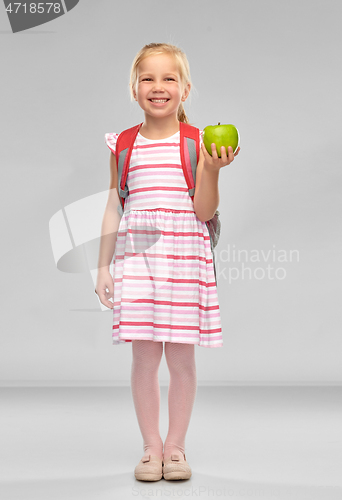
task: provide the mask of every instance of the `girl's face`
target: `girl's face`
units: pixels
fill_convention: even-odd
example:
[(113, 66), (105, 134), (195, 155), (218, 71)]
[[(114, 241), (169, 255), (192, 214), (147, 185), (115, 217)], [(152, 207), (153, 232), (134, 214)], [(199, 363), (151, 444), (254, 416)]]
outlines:
[(137, 84), (133, 91), (134, 97), (145, 112), (154, 117), (165, 117), (173, 114), (177, 115), (178, 108), (180, 103), (185, 101), (190, 91), (190, 83), (183, 89), (181, 78), (176, 61), (171, 55), (164, 54), (145, 57), (138, 65)]

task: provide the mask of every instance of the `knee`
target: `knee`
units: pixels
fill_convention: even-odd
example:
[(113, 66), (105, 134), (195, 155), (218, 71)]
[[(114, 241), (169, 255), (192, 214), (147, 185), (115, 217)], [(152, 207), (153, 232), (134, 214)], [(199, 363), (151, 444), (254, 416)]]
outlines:
[(159, 367), (163, 351), (163, 343), (145, 340), (132, 340), (132, 364), (134, 368), (138, 366), (147, 370), (154, 370)]
[(196, 375), (195, 352), (195, 346), (191, 344), (169, 343), (165, 343), (165, 357), (170, 371), (185, 375), (193, 376)]

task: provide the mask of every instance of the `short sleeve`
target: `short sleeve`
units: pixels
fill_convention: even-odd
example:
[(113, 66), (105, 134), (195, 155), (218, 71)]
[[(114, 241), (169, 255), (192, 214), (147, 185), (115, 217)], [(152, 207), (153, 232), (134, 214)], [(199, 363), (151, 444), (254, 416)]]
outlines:
[(116, 144), (119, 134), (113, 133), (106, 133), (105, 136), (105, 143), (108, 147), (113, 153), (115, 156), (116, 152)]

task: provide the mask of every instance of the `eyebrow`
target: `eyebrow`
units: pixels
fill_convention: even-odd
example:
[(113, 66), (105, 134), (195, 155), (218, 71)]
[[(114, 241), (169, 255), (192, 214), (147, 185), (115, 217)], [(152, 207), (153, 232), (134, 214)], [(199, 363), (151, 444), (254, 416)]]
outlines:
[[(153, 76), (153, 74), (151, 73), (141, 73), (143, 74), (139, 75), (139, 77), (146, 76)], [(166, 73), (162, 76), (170, 75), (169, 76), (171, 75), (177, 77), (177, 75), (171, 72), (170, 73)]]

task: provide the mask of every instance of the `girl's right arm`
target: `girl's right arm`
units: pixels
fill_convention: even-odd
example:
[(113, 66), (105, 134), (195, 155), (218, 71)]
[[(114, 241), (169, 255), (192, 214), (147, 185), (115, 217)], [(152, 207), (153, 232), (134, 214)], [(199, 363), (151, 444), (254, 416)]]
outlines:
[(108, 299), (111, 298), (114, 300), (114, 286), (113, 279), (110, 273), (110, 264), (112, 261), (115, 249), (117, 233), (121, 218), (117, 210), (117, 208), (120, 203), (117, 190), (117, 167), (115, 155), (111, 151), (110, 156), (110, 173), (111, 177), (109, 194), (107, 203), (102, 222), (100, 246), (98, 264), (98, 272), (96, 288), (95, 290), (102, 304), (113, 310), (113, 303)]

